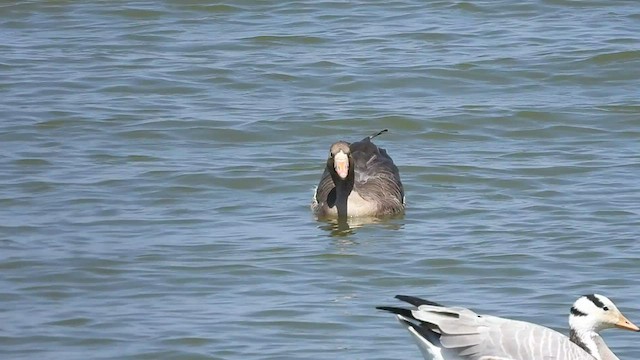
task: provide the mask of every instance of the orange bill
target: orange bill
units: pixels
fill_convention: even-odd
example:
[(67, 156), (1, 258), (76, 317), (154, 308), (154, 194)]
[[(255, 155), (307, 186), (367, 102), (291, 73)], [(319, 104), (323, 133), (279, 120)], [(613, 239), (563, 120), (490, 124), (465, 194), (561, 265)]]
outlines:
[(625, 317), (621, 314), (619, 320), (616, 324), (616, 327), (627, 330), (634, 331), (640, 331), (639, 327), (632, 323)]

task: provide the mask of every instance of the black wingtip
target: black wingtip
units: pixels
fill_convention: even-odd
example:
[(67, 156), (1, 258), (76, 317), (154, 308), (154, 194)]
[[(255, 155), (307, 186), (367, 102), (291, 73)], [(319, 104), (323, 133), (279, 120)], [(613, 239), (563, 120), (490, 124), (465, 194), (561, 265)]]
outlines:
[(412, 316), (411, 310), (402, 308), (394, 307), (382, 306), (378, 306), (380, 307), (376, 307), (376, 309), (387, 311), (397, 315), (401, 315), (407, 318), (413, 319), (413, 314)]
[(443, 307), (444, 307), (444, 305), (417, 297), (402, 295), (396, 295), (395, 298), (402, 301), (406, 302), (417, 307), (424, 305)]
[(374, 134), (369, 136), (369, 138), (370, 140), (386, 132), (388, 132), (388, 129), (384, 129)]
[[(406, 327), (412, 329), (421, 337), (426, 341), (438, 347), (442, 347), (440, 340), (440, 334), (432, 330), (436, 325), (424, 322), (414, 317), (412, 311), (408, 309), (382, 306), (376, 308), (378, 309), (388, 311), (402, 317), (397, 319)], [(434, 304), (436, 303), (427, 301), (425, 303)], [(411, 321), (416, 321), (415, 323)]]

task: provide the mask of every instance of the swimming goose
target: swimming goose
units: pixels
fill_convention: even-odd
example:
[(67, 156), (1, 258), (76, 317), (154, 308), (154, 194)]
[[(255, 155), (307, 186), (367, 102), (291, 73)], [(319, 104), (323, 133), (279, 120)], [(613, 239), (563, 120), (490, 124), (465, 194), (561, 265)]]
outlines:
[(321, 218), (332, 218), (345, 219), (349, 217), (371, 217), (396, 214), (404, 211), (404, 192), (398, 169), (386, 151), (372, 143), (372, 139), (389, 130), (385, 129), (358, 142), (351, 143), (339, 141), (331, 145), (325, 169), (319, 184), (315, 191), (311, 207), (314, 214)]
[(592, 294), (580, 297), (571, 307), (569, 316), (570, 336), (565, 336), (551, 329), (531, 323), (486, 315), (479, 315), (469, 309), (458, 307), (448, 307), (415, 297), (399, 295), (395, 298), (413, 305), (418, 309), (410, 309), (391, 307), (378, 307), (378, 309), (385, 310), (396, 314), (401, 324), (406, 326), (417, 342), (425, 359), (430, 360), (603, 360), (614, 360), (618, 359), (607, 346), (598, 332), (605, 329), (616, 327), (633, 331), (640, 331), (638, 327), (625, 318), (611, 300), (602, 295)]

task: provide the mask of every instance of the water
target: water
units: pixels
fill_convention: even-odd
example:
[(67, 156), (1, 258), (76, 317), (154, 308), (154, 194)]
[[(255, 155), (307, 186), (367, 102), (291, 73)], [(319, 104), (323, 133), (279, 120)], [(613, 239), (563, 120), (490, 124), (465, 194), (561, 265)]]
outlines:
[[(378, 305), (396, 305), (394, 294), (407, 294), (543, 324), (565, 331), (569, 306), (580, 294), (598, 292), (612, 297), (631, 321), (640, 322), (639, 204), (640, 146), (640, 11), (635, 1), (405, 1), (242, 1), (210, 3), (196, 0), (153, 2), (1, 2), (0, 7), (0, 108), (3, 120), (0, 124), (0, 355), (10, 359), (419, 359), (417, 347), (390, 315), (373, 309)], [(384, 127), (391, 130), (376, 141), (388, 150), (400, 169), (409, 205), (406, 216), (343, 230), (312, 218), (308, 207), (330, 144), (338, 139), (357, 140)], [(604, 337), (622, 359), (639, 358), (638, 335), (612, 330)]]

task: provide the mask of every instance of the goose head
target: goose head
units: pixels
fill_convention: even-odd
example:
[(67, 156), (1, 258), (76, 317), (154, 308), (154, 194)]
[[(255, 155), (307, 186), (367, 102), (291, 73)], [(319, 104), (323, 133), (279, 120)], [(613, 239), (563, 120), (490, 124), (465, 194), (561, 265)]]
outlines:
[(605, 296), (597, 294), (591, 294), (580, 297), (573, 305), (570, 310), (569, 322), (571, 329), (579, 333), (596, 332), (615, 327), (632, 331), (640, 331), (640, 328), (632, 323), (621, 313), (613, 302)]
[(327, 168), (331, 174), (334, 181), (339, 180), (346, 180), (349, 175), (353, 173), (353, 169), (349, 142), (340, 141), (333, 144), (330, 149), (330, 153), (327, 162)]
[(570, 328), (570, 340), (587, 352), (597, 360), (614, 359), (618, 359), (604, 342), (599, 333), (602, 330), (616, 327), (632, 331), (640, 331), (638, 327), (632, 323), (620, 312), (612, 301), (606, 297), (598, 294), (591, 294), (580, 297), (573, 305), (570, 310), (569, 320)]

